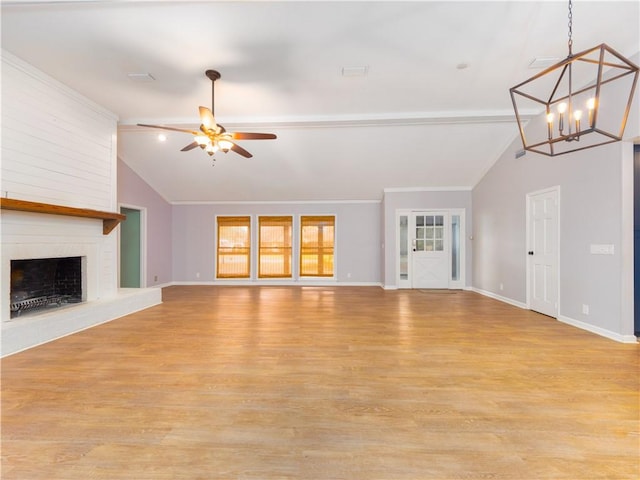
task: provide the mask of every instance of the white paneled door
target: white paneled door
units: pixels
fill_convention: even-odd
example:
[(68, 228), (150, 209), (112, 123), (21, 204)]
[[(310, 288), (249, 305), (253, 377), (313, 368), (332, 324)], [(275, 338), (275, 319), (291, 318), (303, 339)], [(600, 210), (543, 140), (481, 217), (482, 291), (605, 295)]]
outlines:
[(557, 188), (550, 190), (527, 195), (528, 221), (528, 296), (530, 309), (557, 319), (558, 311), (558, 299), (559, 229), (559, 193)]
[(411, 278), (412, 288), (438, 289), (443, 288), (449, 288), (449, 282), (451, 275), (451, 261), (449, 232), (450, 228), (449, 216), (448, 212), (424, 211), (426, 212), (412, 212), (410, 225), (411, 239)]

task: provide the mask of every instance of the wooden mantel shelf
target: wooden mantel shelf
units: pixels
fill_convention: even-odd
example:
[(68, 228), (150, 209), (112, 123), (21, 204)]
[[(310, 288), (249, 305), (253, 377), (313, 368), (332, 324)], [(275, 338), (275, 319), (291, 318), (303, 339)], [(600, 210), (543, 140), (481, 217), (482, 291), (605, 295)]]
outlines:
[(103, 234), (107, 235), (122, 221), (126, 219), (126, 215), (117, 213), (55, 205), (43, 203), (26, 201), (7, 198), (0, 198), (0, 209), (12, 210), (29, 212), (58, 215), (99, 219), (103, 220)]

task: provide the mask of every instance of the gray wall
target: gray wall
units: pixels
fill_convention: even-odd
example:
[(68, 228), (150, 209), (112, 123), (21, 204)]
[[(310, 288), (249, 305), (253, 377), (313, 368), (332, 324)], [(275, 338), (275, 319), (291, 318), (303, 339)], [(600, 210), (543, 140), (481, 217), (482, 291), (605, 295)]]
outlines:
[[(380, 202), (360, 202), (358, 203), (247, 203), (188, 205), (173, 205), (173, 280), (177, 282), (210, 282), (215, 280), (215, 215), (254, 215), (254, 225), (258, 215), (292, 215), (297, 229), (297, 215), (318, 214), (336, 214), (336, 249), (335, 264), (338, 282), (369, 284), (377, 284), (381, 283), (380, 248)], [(255, 267), (251, 278), (255, 280)]]
[(147, 270), (147, 286), (169, 283), (173, 280), (171, 261), (173, 253), (172, 242), (172, 216), (171, 205), (167, 202), (119, 158), (118, 163), (118, 202), (130, 206), (146, 208), (147, 218), (147, 254), (146, 258)]
[[(633, 217), (633, 145), (630, 140), (551, 158), (531, 152), (518, 159), (514, 158), (516, 151), (523, 147), (517, 138), (473, 190), (473, 212), (474, 226), (473, 287), (526, 304), (526, 194), (549, 187), (560, 186), (560, 289), (559, 318), (592, 326), (599, 330), (625, 336), (633, 333), (632, 311)], [(629, 140), (640, 137), (638, 92), (636, 92), (632, 112), (625, 134)], [(590, 255), (590, 244), (614, 244), (615, 255)], [(589, 304), (590, 315), (582, 314), (582, 304)], [(504, 291), (499, 291), (499, 283), (504, 283)]]
[(426, 191), (385, 192), (383, 202), (384, 250), (384, 268), (383, 275), (385, 287), (396, 287), (396, 211), (400, 209), (426, 210), (441, 209), (465, 209), (466, 231), (465, 251), (466, 259), (466, 279), (467, 285), (471, 285), (472, 251), (472, 245), (469, 239), (472, 231), (472, 192), (468, 190), (446, 191)]

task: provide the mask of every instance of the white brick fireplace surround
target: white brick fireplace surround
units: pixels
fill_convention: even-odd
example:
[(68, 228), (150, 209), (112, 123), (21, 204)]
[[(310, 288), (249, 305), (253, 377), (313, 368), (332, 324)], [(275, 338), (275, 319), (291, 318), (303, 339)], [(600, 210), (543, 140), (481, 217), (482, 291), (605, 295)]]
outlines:
[[(117, 254), (117, 235), (115, 231), (108, 235), (103, 235), (103, 224), (101, 220), (34, 213), (17, 212), (2, 210), (2, 266), (1, 270), (2, 340), (1, 355), (5, 356), (134, 312), (161, 303), (161, 292), (160, 288), (136, 289), (117, 289), (117, 263), (113, 261)], [(33, 314), (29, 313), (10, 318), (10, 281), (11, 260), (43, 258), (70, 257), (79, 256), (84, 258), (84, 285), (86, 301), (78, 304), (51, 308), (41, 313)]]

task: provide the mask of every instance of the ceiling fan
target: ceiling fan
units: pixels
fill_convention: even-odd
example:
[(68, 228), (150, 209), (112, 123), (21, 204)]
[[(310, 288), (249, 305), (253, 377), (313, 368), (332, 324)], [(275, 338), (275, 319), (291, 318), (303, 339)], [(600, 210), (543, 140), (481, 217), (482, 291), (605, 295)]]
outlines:
[(207, 70), (205, 73), (212, 83), (212, 104), (211, 109), (201, 106), (199, 108), (199, 114), (201, 123), (200, 127), (200, 131), (158, 125), (138, 124), (138, 126), (188, 133), (194, 136), (194, 141), (180, 150), (183, 151), (189, 151), (197, 147), (203, 148), (211, 157), (220, 150), (226, 153), (231, 150), (247, 158), (251, 158), (253, 155), (233, 141), (238, 140), (250, 140), (273, 139), (277, 138), (275, 134), (267, 133), (227, 132), (223, 126), (216, 123), (214, 113), (215, 81), (221, 77), (220, 73), (215, 70)]

